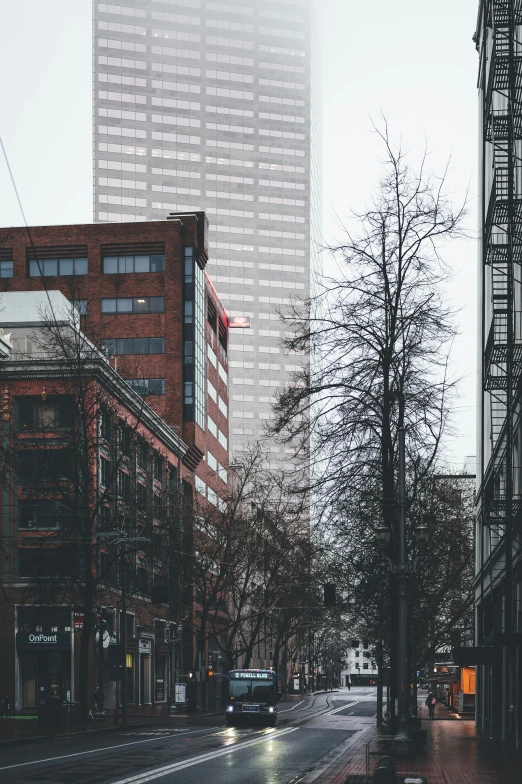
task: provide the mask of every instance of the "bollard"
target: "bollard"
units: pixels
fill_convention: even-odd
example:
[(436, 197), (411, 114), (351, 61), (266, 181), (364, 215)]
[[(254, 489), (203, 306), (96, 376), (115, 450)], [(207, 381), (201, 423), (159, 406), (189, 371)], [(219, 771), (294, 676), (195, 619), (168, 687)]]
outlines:
[(373, 784), (395, 784), (395, 763), (392, 757), (388, 756), (382, 756), (380, 759), (372, 778)]

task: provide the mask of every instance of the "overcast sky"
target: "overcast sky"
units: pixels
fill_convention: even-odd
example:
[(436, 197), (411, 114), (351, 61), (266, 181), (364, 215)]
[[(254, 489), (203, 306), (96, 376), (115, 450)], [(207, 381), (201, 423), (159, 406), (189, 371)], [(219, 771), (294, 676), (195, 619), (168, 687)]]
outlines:
[[(324, 214), (325, 239), (332, 242), (341, 236), (334, 215), (346, 216), (350, 208), (364, 209), (379, 175), (379, 149), (369, 118), (378, 118), (381, 109), (389, 118), (392, 134), (402, 138), (413, 157), (419, 154), (428, 136), (432, 169), (439, 172), (451, 154), (450, 186), (456, 201), (461, 200), (470, 185), (469, 230), (476, 229), (477, 126), (478, 116), (476, 87), (477, 55), (471, 39), (475, 29), (478, 0), (439, 0), (435, 3), (418, 0), (375, 0), (365, 3), (348, 0), (318, 0), (321, 9), (323, 132)], [(91, 49), (91, 0), (0, 0), (2, 43), (0, 50), (0, 129), (29, 225), (92, 222)], [(445, 442), (448, 466), (460, 470), (465, 455), (475, 454), (476, 378), (476, 243), (471, 239), (448, 248), (446, 255), (456, 274), (447, 293), (459, 312), (461, 335), (453, 351), (454, 366), (464, 377), (455, 421), (459, 434)], [(20, 225), (22, 221), (4, 162), (0, 159), (0, 226)]]

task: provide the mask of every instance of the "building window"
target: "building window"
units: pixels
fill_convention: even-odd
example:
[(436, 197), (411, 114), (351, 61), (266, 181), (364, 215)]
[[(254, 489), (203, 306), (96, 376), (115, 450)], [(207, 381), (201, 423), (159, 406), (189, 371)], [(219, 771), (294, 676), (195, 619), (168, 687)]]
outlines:
[(153, 338), (129, 338), (102, 340), (102, 350), (109, 356), (128, 355), (165, 354), (165, 342), (164, 338), (155, 337)]
[(88, 258), (63, 258), (57, 259), (29, 260), (29, 276), (33, 277), (48, 276), (61, 276), (84, 275), (88, 274)]
[(165, 470), (165, 461), (162, 455), (156, 453), (154, 457), (154, 479), (162, 484), (164, 480)]
[(183, 287), (184, 309), (183, 340), (184, 390), (184, 421), (195, 421), (203, 430), (205, 421), (205, 304), (204, 273), (197, 262), (194, 248), (186, 247), (184, 254), (184, 276)]
[(369, 670), (369, 667), (368, 663), (363, 663), (363, 669), (367, 670), (368, 668)]
[(79, 316), (88, 316), (88, 299), (76, 299), (72, 301), (72, 305), (75, 310)]
[(13, 260), (9, 261), (0, 261), (0, 278), (6, 278), (13, 277)]
[(70, 517), (64, 505), (58, 502), (47, 499), (41, 499), (37, 500), (20, 498), (18, 501), (18, 521), (20, 529), (29, 529), (50, 530), (62, 527)]
[(50, 397), (45, 400), (39, 398), (21, 397), (16, 400), (17, 423), (20, 430), (31, 431), (48, 431), (70, 429), (73, 424), (74, 410), (73, 399), (70, 395), (61, 397)]
[(126, 383), (138, 394), (142, 396), (157, 395), (165, 395), (165, 378), (140, 378), (138, 379), (126, 379)]
[(130, 475), (123, 471), (118, 471), (118, 494), (124, 499), (130, 499)]
[(165, 268), (165, 258), (164, 254), (153, 254), (149, 255), (143, 255), (107, 256), (103, 258), (103, 274), (109, 274), (147, 273), (152, 272), (164, 272)]
[(207, 300), (207, 319), (213, 330), (215, 333), (217, 330), (217, 312), (216, 308), (214, 304), (209, 297)]
[(130, 313), (164, 313), (164, 297), (157, 297), (141, 297), (133, 298), (129, 297), (121, 298), (101, 299), (101, 314)]

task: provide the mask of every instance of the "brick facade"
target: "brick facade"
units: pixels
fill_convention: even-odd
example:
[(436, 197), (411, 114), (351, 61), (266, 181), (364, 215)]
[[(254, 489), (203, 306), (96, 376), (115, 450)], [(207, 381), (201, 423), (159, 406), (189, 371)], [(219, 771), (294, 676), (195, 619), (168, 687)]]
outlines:
[[(210, 450), (220, 465), (226, 468), (228, 463), (228, 386), (206, 355), (206, 377), (211, 382), (226, 406), (227, 416), (220, 411), (216, 402), (206, 394), (207, 411), (226, 439), (226, 449), (207, 429), (203, 430), (194, 422), (184, 421), (182, 400), (183, 388), (183, 267), (185, 247), (195, 247), (199, 264), (204, 268), (207, 262), (206, 216), (203, 212), (190, 215), (172, 214), (169, 221), (30, 227), (30, 240), (26, 228), (11, 229), (2, 245), (2, 259), (12, 256), (14, 276), (0, 278), (0, 292), (16, 291), (59, 290), (70, 299), (87, 299), (88, 314), (81, 319), (82, 330), (98, 344), (103, 340), (142, 337), (164, 337), (166, 353), (134, 356), (118, 356), (110, 361), (125, 378), (165, 379), (165, 395), (149, 395), (147, 401), (183, 438), (192, 449), (191, 467), (219, 497), (226, 491), (226, 486), (215, 471), (211, 470), (201, 458)], [(213, 350), (227, 375), (228, 371), (227, 350), (228, 317), (209, 279), (205, 275), (205, 325), (207, 343)], [(103, 274), (102, 256), (165, 253), (165, 271), (112, 274)], [(54, 254), (61, 258), (85, 255), (88, 259), (88, 275), (62, 276), (29, 277), (29, 258), (43, 259), (52, 258)], [(123, 313), (115, 315), (101, 315), (101, 298), (165, 297), (165, 308), (163, 313)], [(208, 319), (209, 300), (216, 311), (216, 332)], [(225, 327), (224, 346), (219, 339), (219, 322)]]

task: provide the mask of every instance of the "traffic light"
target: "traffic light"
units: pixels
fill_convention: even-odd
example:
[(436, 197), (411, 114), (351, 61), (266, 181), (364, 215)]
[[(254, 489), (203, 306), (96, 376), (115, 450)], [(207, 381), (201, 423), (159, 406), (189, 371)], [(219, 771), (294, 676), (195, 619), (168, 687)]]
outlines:
[(335, 607), (336, 601), (336, 588), (335, 584), (331, 583), (324, 584), (324, 599), (323, 601), (324, 607)]
[(208, 663), (207, 674), (209, 677), (213, 675), (213, 655), (212, 653), (208, 653)]

